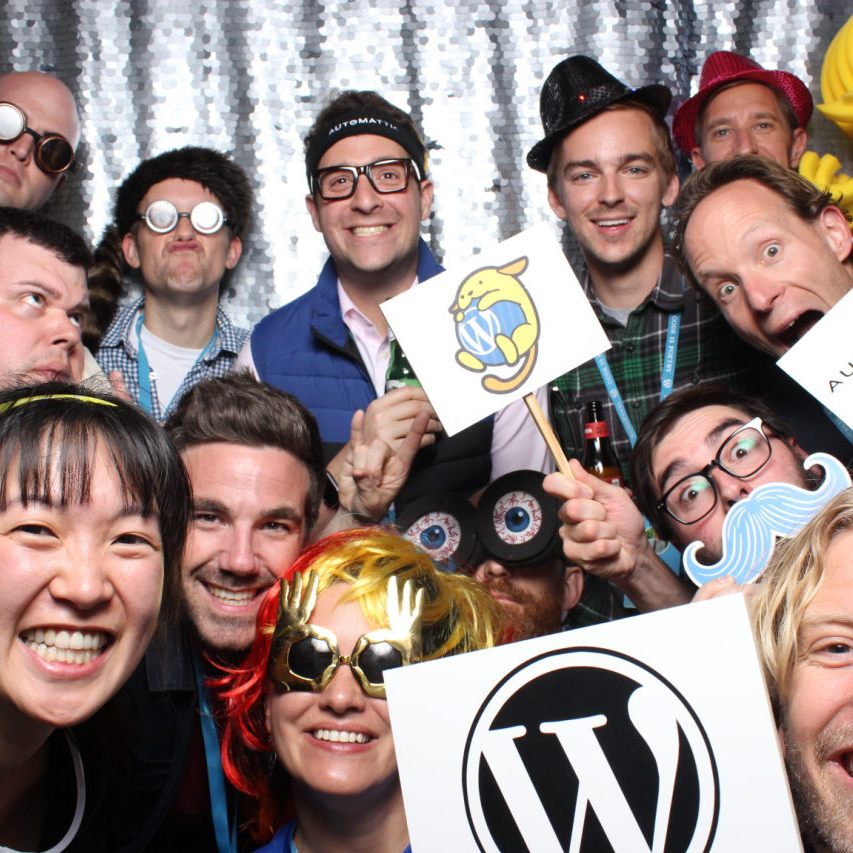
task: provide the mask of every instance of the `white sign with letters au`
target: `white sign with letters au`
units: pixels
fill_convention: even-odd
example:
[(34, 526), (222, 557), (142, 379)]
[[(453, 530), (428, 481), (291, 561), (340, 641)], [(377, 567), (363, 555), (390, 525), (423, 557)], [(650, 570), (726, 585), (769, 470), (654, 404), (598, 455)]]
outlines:
[(611, 347), (551, 228), (541, 224), (520, 233), (388, 301), (380, 306), (449, 436), (456, 433)]
[(853, 427), (853, 342), (850, 331), (853, 326), (853, 290), (847, 294), (776, 363), (847, 425)]
[(526, 850), (547, 853), (610, 850), (650, 853), (667, 850), (694, 851), (772, 850), (776, 853), (802, 850), (772, 716), (742, 596), (732, 596), (387, 672), (386, 687), (413, 853)]

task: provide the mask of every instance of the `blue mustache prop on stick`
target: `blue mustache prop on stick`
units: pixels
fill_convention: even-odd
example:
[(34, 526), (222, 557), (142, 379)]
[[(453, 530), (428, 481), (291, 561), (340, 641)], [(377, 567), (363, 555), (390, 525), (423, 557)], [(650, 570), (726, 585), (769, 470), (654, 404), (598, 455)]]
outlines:
[(684, 551), (683, 566), (688, 576), (698, 586), (720, 577), (731, 576), (740, 584), (751, 582), (761, 574), (774, 548), (777, 537), (788, 537), (798, 532), (833, 497), (851, 485), (850, 476), (845, 466), (836, 458), (826, 453), (815, 453), (806, 458), (803, 464), (806, 470), (817, 464), (825, 470), (825, 477), (818, 489), (812, 491), (787, 483), (768, 483), (758, 487), (746, 498), (736, 503), (725, 517), (722, 529), (722, 558), (716, 563), (708, 565), (698, 562), (697, 553), (704, 547), (701, 541), (693, 541)]

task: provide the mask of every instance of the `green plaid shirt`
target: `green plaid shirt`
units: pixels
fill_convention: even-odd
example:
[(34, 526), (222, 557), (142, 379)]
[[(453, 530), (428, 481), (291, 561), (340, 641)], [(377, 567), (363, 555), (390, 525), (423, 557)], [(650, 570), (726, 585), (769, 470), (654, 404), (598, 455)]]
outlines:
[[(672, 312), (682, 312), (673, 389), (710, 380), (722, 380), (741, 388), (748, 373), (745, 366), (753, 362), (757, 355), (734, 334), (712, 301), (692, 288), (682, 275), (674, 258), (666, 256), (658, 283), (644, 302), (630, 313), (626, 327), (602, 311), (587, 274), (583, 283), (586, 294), (612, 345), (606, 357), (634, 427), (638, 431), (645, 417), (660, 400), (661, 380), (668, 321)], [(596, 364), (591, 360), (550, 383), (562, 392), (562, 405), (555, 405), (555, 395), (552, 391), (551, 416), (567, 454), (581, 459), (583, 450), (583, 430), (586, 403), (595, 400), (602, 402), (613, 446), (627, 478), (631, 446)]]

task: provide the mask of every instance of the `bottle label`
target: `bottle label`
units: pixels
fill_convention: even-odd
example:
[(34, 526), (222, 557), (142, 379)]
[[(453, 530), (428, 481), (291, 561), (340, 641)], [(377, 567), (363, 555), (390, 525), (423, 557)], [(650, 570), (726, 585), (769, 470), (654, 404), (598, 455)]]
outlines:
[(594, 422), (587, 422), (584, 427), (584, 436), (586, 439), (593, 438), (602, 438), (609, 437), (609, 431), (606, 421), (598, 421)]
[(623, 487), (625, 486), (620, 470), (609, 465), (599, 464), (601, 465), (593, 465), (585, 466), (585, 470), (590, 474), (602, 481), (612, 485)]
[(386, 381), (386, 392), (398, 388), (411, 386), (412, 387), (422, 387), (420, 382), (415, 376), (410, 378), (388, 378)]

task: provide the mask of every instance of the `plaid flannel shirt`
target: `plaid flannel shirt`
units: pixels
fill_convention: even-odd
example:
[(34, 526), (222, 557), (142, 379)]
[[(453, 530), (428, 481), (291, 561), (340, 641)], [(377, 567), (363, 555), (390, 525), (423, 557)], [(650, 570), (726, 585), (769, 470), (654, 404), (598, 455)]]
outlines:
[[(153, 418), (162, 423), (173, 410), (183, 395), (194, 385), (203, 379), (223, 377), (233, 369), (237, 356), (249, 335), (248, 331), (234, 326), (221, 307), (217, 309), (214, 344), (205, 357), (196, 362), (184, 378), (176, 394), (164, 411), (157, 392), (156, 382), (152, 377), (151, 384)], [(119, 370), (134, 401), (139, 405), (140, 391), (138, 376), (138, 350), (133, 331), (137, 314), (143, 308), (144, 296), (119, 310), (103, 337), (96, 358), (101, 367), (108, 376), (111, 371)]]
[[(682, 311), (673, 390), (708, 380), (724, 381), (748, 390), (746, 366), (754, 362), (757, 354), (736, 336), (711, 300), (691, 287), (682, 274), (674, 258), (666, 255), (658, 283), (641, 305), (631, 312), (625, 328), (602, 310), (596, 297), (588, 274), (584, 276), (583, 287), (613, 347), (605, 355), (634, 427), (638, 431), (645, 417), (660, 402), (661, 378), (669, 317), (673, 312)], [(583, 431), (586, 403), (595, 400), (602, 402), (613, 446), (627, 480), (631, 445), (595, 363), (592, 359), (551, 383), (563, 393), (561, 398), (552, 391), (551, 416), (567, 454), (581, 459), (583, 452)]]

